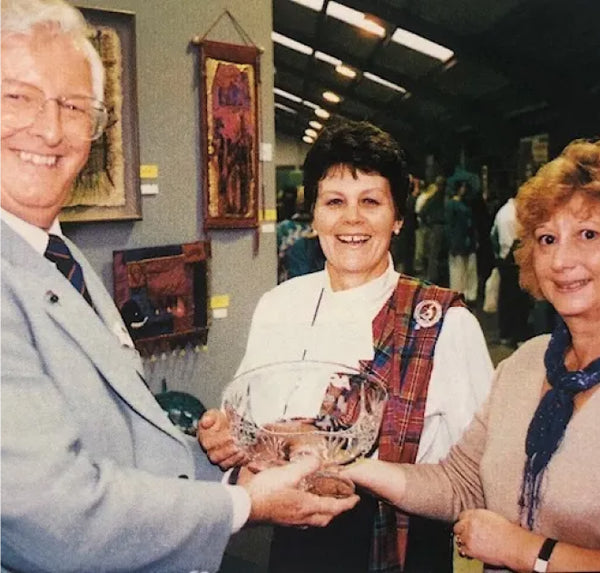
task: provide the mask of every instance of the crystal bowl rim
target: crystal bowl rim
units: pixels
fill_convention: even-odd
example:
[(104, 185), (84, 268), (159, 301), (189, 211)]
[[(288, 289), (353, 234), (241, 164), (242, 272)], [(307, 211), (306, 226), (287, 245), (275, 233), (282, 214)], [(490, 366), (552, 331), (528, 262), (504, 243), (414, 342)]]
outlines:
[(384, 401), (389, 397), (388, 389), (384, 380), (379, 374), (372, 370), (362, 372), (359, 368), (335, 361), (295, 359), (293, 360), (284, 360), (265, 363), (247, 370), (235, 375), (231, 381), (226, 387), (224, 391), (224, 397), (228, 389), (238, 380), (248, 375), (257, 371), (284, 365), (298, 364), (319, 365), (325, 365), (338, 366), (351, 372), (368, 378), (369, 382), (378, 387), (384, 392)]

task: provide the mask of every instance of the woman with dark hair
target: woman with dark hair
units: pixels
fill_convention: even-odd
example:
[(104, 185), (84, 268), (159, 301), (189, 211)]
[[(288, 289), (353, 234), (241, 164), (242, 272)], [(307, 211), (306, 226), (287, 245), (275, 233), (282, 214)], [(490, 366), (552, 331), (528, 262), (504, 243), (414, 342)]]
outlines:
[[(395, 272), (389, 250), (391, 236), (401, 230), (409, 177), (402, 150), (389, 134), (366, 122), (346, 122), (324, 128), (307, 155), (304, 166), (304, 191), (313, 212), (313, 225), (326, 259), (325, 269), (289, 280), (263, 295), (254, 312), (246, 352), (237, 373), (279, 360), (322, 360), (367, 367), (386, 381), (389, 398), (378, 443), (378, 457), (392, 462), (436, 462), (447, 453), (487, 394), (493, 370), (481, 329), (458, 293)], [(270, 567), (271, 572), (364, 572), (369, 570), (443, 572), (452, 570), (451, 528), (446, 524), (412, 517), (366, 495), (360, 505), (348, 518), (336, 520), (322, 531), (276, 528), (272, 547)], [(212, 461), (226, 468), (240, 462), (242, 457), (230, 438), (221, 414), (215, 410), (204, 415), (199, 436)]]
[(522, 286), (537, 298), (544, 298), (554, 306), (560, 319), (551, 335), (542, 335), (525, 343), (498, 367), (489, 399), (447, 458), (439, 465), (411, 466), (368, 460), (349, 466), (344, 475), (405, 511), (455, 522), (456, 543), (461, 554), (479, 559), (495, 569), (502, 568), (518, 571), (600, 571), (600, 454), (600, 433), (598, 427), (600, 404), (600, 144), (578, 140), (568, 145), (560, 156), (540, 169), (536, 175), (521, 187), (516, 199), (520, 246), (515, 252)]

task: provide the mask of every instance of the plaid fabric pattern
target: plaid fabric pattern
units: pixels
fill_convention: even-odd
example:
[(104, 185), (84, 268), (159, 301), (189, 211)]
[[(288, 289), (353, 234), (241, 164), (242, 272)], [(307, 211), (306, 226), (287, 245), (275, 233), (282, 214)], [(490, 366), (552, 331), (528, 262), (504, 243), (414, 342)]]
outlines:
[[(373, 335), (375, 354), (371, 369), (387, 382), (389, 398), (383, 418), (379, 441), (379, 459), (397, 463), (415, 463), (424, 420), (424, 413), (436, 342), (447, 310), (450, 306), (464, 306), (461, 294), (401, 274), (396, 290), (373, 321)], [(369, 570), (373, 572), (402, 573), (405, 561), (409, 520), (408, 515), (383, 502), (379, 502), (375, 520)], [(414, 317), (415, 308), (420, 301), (438, 301), (442, 308), (442, 318), (434, 326), (420, 327)]]

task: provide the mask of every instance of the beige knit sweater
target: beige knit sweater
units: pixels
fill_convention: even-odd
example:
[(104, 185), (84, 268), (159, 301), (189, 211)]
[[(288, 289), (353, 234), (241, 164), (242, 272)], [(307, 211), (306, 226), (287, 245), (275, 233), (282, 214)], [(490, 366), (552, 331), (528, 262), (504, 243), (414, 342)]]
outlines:
[[(441, 465), (425, 465), (405, 466), (408, 480), (404, 508), (408, 511), (450, 521), (455, 520), (462, 509), (484, 507), (500, 514), (515, 523), (520, 523), (518, 502), (525, 459), (525, 439), (530, 421), (540, 400), (545, 374), (543, 358), (550, 336), (545, 335), (530, 340), (498, 366), (488, 401)], [(546, 469), (535, 530), (545, 536), (589, 548), (600, 548), (600, 392), (595, 392), (570, 421), (561, 444)]]

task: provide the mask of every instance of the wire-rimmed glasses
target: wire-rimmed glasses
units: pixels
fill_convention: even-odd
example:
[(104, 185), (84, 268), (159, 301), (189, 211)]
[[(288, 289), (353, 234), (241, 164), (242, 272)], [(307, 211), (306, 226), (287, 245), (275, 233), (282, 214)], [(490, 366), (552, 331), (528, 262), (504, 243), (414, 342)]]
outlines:
[(98, 139), (102, 134), (107, 124), (108, 114), (103, 102), (92, 97), (78, 95), (49, 98), (37, 87), (27, 83), (13, 80), (3, 80), (1, 86), (1, 110), (3, 127), (10, 128), (17, 130), (27, 128), (34, 124), (40, 113), (49, 102), (57, 102), (62, 128), (67, 136), (79, 139), (92, 141)]

